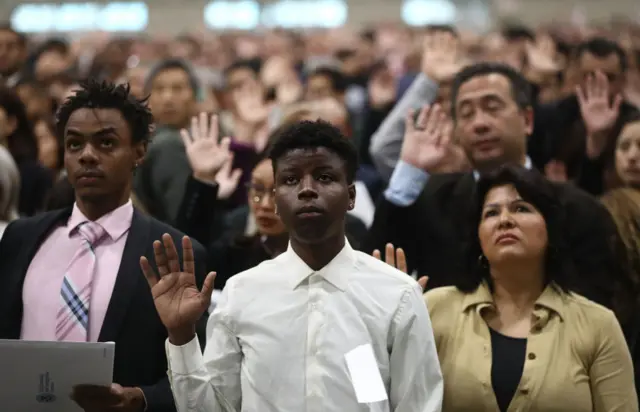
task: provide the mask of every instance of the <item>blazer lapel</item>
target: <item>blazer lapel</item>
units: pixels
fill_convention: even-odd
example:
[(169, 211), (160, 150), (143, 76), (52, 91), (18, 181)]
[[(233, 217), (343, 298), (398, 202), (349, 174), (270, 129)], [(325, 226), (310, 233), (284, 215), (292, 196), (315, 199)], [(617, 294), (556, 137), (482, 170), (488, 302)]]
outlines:
[(115, 341), (118, 335), (118, 332), (136, 291), (139, 282), (144, 280), (139, 264), (140, 257), (147, 255), (150, 247), (150, 231), (151, 227), (148, 218), (135, 209), (129, 231), (117, 277), (99, 337), (98, 341), (102, 342)]

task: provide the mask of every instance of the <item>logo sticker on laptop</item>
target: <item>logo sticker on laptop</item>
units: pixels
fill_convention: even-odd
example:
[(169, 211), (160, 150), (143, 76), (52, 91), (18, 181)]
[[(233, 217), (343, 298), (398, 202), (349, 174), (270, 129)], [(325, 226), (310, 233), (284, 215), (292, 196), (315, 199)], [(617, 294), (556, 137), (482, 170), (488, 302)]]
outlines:
[(36, 401), (40, 403), (50, 403), (55, 402), (56, 398), (54, 391), (54, 382), (50, 378), (49, 372), (39, 375), (39, 392), (36, 396)]

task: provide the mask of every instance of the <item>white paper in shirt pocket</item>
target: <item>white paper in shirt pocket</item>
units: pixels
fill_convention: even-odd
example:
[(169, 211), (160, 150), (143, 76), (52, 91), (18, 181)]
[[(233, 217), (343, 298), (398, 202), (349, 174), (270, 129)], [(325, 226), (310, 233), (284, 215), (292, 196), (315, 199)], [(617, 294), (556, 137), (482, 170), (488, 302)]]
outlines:
[(359, 346), (345, 354), (345, 358), (358, 403), (373, 403), (387, 400), (388, 398), (384, 384), (380, 373), (372, 346), (369, 344), (365, 344)]

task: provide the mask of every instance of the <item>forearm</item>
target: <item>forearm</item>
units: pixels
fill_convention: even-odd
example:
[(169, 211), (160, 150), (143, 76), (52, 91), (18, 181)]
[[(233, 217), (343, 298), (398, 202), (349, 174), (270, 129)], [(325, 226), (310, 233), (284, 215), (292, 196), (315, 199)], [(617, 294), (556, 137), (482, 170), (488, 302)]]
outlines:
[(225, 412), (234, 410), (218, 392), (212, 382), (213, 378), (207, 370), (205, 366), (199, 343), (194, 334), (194, 339), (183, 346), (175, 346), (167, 342), (167, 350), (169, 367), (168, 380), (175, 402), (177, 412)]
[(423, 75), (419, 75), (414, 81), (409, 89), (387, 117), (382, 123), (371, 139), (370, 152), (373, 162), (380, 174), (384, 180), (389, 180), (399, 158), (404, 134), (404, 120), (409, 110), (419, 108), (427, 104), (434, 102), (437, 96), (438, 88), (438, 84), (427, 77)]

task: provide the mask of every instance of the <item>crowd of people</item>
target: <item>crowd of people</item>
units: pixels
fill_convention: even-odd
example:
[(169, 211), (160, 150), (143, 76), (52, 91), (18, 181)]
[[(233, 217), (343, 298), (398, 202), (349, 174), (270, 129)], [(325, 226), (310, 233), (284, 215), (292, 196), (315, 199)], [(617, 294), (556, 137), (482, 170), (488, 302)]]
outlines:
[[(62, 38), (32, 39), (3, 24), (0, 31), (0, 339), (116, 342), (112, 387), (79, 385), (71, 396), (84, 411), (502, 411), (639, 411), (640, 327), (640, 27), (619, 21), (599, 26), (552, 25), (532, 30), (515, 24), (481, 35), (441, 24), (417, 29), (385, 24), (359, 33), (344, 29), (317, 31), (183, 35), (167, 41), (146, 37), (111, 38), (93, 34), (68, 41)], [(364, 396), (357, 368), (373, 361)], [(383, 390), (371, 399), (377, 378)]]

